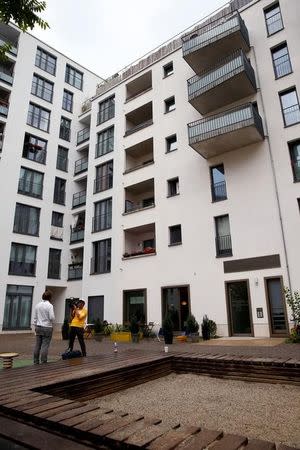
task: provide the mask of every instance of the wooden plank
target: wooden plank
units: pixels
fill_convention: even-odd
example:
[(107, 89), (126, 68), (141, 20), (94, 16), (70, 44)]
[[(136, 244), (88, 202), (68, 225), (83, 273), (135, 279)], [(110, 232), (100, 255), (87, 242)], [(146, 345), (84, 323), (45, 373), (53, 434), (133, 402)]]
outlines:
[(144, 416), (143, 419), (137, 421), (121, 428), (108, 435), (109, 438), (118, 441), (124, 441), (129, 438), (132, 434), (145, 429), (146, 428), (151, 425), (156, 425), (160, 423), (161, 423), (161, 419), (145, 418)]
[[(148, 427), (134, 433), (128, 438), (124, 441), (125, 443), (138, 446), (145, 446), (154, 440), (170, 430), (170, 426), (168, 426), (163, 424), (160, 424), (156, 425), (151, 425)], [(178, 423), (174, 426), (179, 426), (180, 424)]]
[(194, 435), (200, 431), (200, 427), (192, 426), (180, 426), (179, 428), (170, 430), (159, 437), (152, 442), (147, 448), (150, 450), (171, 450), (175, 448), (179, 444), (190, 436)]
[[(70, 409), (70, 403), (66, 403), (65, 405), (60, 406), (56, 406), (50, 409), (37, 413), (36, 413), (33, 415), (40, 417), (38, 418), (43, 418), (47, 419), (54, 415), (64, 411), (69, 411)], [(72, 404), (72, 408), (81, 407), (82, 405), (81, 403), (77, 402), (71, 402)]]
[(113, 410), (109, 409), (104, 409), (99, 407), (97, 409), (83, 413), (78, 416), (77, 416), (63, 420), (60, 423), (67, 426), (71, 426), (73, 427), (87, 421), (89, 419), (94, 417), (95, 416), (103, 414), (107, 414), (113, 412)]
[(276, 446), (275, 443), (270, 442), (256, 439), (251, 439), (253, 440), (249, 440), (248, 444), (245, 448), (245, 450), (276, 450)]
[(221, 431), (205, 430), (201, 430), (201, 431), (187, 440), (182, 444), (180, 446), (180, 450), (201, 450), (205, 449), (208, 445), (219, 439), (223, 436), (223, 432)]
[(121, 416), (125, 416), (128, 414), (126, 413), (122, 413), (112, 412), (110, 413), (105, 414), (95, 417), (91, 418), (91, 419), (76, 425), (76, 429), (78, 429), (82, 431), (89, 431), (96, 428), (98, 426), (113, 418), (118, 418)]
[(41, 406), (31, 407), (30, 406), (25, 410), (23, 411), (27, 413), (28, 414), (33, 414), (33, 415), (41, 413), (45, 411), (48, 411), (55, 408), (66, 405), (69, 409), (70, 408), (73, 402), (72, 401), (63, 399), (63, 400), (54, 398), (46, 404), (40, 405)]
[(213, 450), (239, 450), (242, 445), (246, 445), (248, 441), (246, 437), (241, 436), (232, 434), (226, 434), (222, 439), (216, 442), (213, 447)]
[(54, 422), (59, 422), (65, 419), (80, 415), (82, 413), (94, 410), (98, 409), (97, 408), (97, 406), (93, 405), (86, 405), (78, 407), (77, 408), (72, 405), (68, 405), (70, 409), (55, 414), (47, 417), (48, 419)]
[(91, 433), (101, 436), (105, 436), (125, 426), (135, 422), (143, 418), (143, 417), (144, 416), (140, 415), (129, 414), (125, 416), (112, 419), (105, 422), (101, 425), (95, 428), (90, 430)]

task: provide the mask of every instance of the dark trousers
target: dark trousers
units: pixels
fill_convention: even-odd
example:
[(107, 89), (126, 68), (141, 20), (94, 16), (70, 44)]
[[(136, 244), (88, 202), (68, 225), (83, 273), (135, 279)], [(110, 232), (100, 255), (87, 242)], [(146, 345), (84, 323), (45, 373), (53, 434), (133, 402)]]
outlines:
[(41, 358), (41, 362), (43, 363), (47, 363), (48, 350), (52, 336), (53, 331), (52, 327), (47, 327), (37, 326), (35, 327), (36, 337), (36, 343), (34, 351), (34, 364), (39, 364), (40, 356)]
[(82, 355), (85, 356), (86, 356), (86, 348), (84, 340), (84, 328), (80, 327), (78, 327), (70, 326), (69, 337), (69, 346), (70, 350), (73, 350), (74, 343), (76, 336), (77, 336), (81, 349)]

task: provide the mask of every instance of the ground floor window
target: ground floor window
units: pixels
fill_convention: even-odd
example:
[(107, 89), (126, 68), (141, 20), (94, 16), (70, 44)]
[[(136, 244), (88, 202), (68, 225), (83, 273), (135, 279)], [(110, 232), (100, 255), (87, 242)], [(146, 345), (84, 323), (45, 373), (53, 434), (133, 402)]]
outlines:
[(102, 295), (100, 296), (89, 296), (88, 299), (88, 323), (90, 324), (95, 322), (95, 320), (99, 319), (102, 323), (104, 319), (104, 296)]
[(11, 330), (26, 329), (30, 328), (31, 322), (32, 299), (33, 291), (33, 286), (11, 285), (7, 285), (4, 314), (3, 326), (3, 330)]
[(164, 320), (165, 314), (170, 313), (174, 328), (175, 331), (185, 331), (187, 317), (188, 317), (190, 309), (189, 288), (188, 286), (176, 286), (170, 287), (162, 288), (162, 320)]
[(126, 323), (130, 322), (131, 317), (135, 316), (139, 322), (146, 323), (146, 292), (145, 288), (140, 290), (136, 290), (124, 291), (123, 296), (123, 322)]

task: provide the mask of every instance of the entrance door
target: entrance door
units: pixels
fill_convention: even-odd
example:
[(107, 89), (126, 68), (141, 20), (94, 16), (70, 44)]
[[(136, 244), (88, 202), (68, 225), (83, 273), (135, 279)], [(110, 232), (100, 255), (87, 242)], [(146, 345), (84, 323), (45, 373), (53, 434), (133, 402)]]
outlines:
[(174, 331), (185, 331), (186, 321), (190, 311), (189, 302), (189, 290), (188, 286), (176, 286), (174, 287), (162, 288), (162, 319), (164, 320), (166, 314), (170, 313), (174, 327)]
[(234, 282), (227, 282), (227, 296), (229, 316), (230, 330), (231, 335), (245, 335), (252, 336), (252, 325), (251, 321), (249, 301), (248, 282), (246, 281), (238, 281)]
[(283, 298), (283, 294), (281, 280), (279, 277), (275, 278), (266, 279), (266, 285), (268, 301), (268, 308), (270, 325), (270, 329), (271, 335), (288, 335), (288, 329), (286, 317), (286, 312)]

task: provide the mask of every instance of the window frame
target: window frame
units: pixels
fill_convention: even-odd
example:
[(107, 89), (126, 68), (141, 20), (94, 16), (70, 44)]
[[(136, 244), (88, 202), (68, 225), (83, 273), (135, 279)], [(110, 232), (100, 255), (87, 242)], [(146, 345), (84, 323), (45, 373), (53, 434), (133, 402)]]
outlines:
[[(71, 140), (71, 128), (72, 120), (66, 117), (62, 116), (61, 116), (60, 120), (59, 135), (59, 139), (66, 140), (64, 141), (70, 142)], [(70, 124), (69, 128), (64, 127), (62, 122), (65, 121)], [(66, 129), (69, 132), (67, 133), (66, 134)]]
[[(20, 174), (18, 184), (18, 191), (16, 191), (20, 194), (29, 196), (35, 198), (42, 199), (43, 193), (43, 191), (44, 173), (37, 171), (33, 169), (22, 166), (21, 166), (20, 170)], [(41, 186), (40, 192), (39, 194), (35, 194), (32, 190), (28, 191), (20, 189), (20, 183), (24, 178), (24, 183), (30, 182), (28, 183), (31, 185), (36, 184), (40, 184)], [(34, 181), (33, 182), (35, 174), (38, 174), (42, 176), (41, 179), (41, 183), (36, 183), (38, 182)], [(29, 173), (25, 177), (21, 177), (21, 170), (28, 171), (23, 173)]]
[[(174, 95), (164, 100), (164, 109), (165, 109), (164, 113), (167, 114), (175, 110), (176, 108), (175, 96)], [(172, 103), (170, 102), (173, 101)]]
[[(53, 101), (54, 87), (54, 83), (39, 75), (35, 73), (33, 75), (31, 89), (31, 94), (49, 103), (52, 103)], [(50, 99), (46, 98), (45, 97), (44, 95), (46, 90), (51, 91)], [(52, 89), (50, 89), (45, 86), (46, 83), (50, 85)], [(41, 90), (41, 94), (40, 96), (38, 92), (40, 88)], [(37, 79), (35, 82), (35, 78)]]
[[(179, 184), (179, 178), (178, 176), (167, 180), (167, 198), (174, 197), (180, 195)], [(173, 184), (171, 183), (175, 183), (175, 189), (176, 193), (172, 193), (172, 188)]]
[[(32, 304), (33, 298), (34, 286), (27, 286), (11, 284), (7, 284), (6, 289), (5, 300), (4, 305), (3, 330), (12, 330), (10, 331), (19, 330), (24, 330), (31, 329), (31, 324)], [(28, 313), (27, 322), (28, 320), (28, 325), (23, 327), (20, 326), (20, 318), (23, 317), (22, 310), (22, 297), (30, 297), (30, 307)], [(11, 322), (13, 310), (12, 304), (12, 299), (17, 297), (17, 310), (16, 327), (10, 326)], [(27, 288), (27, 289), (31, 288), (31, 293), (27, 292), (20, 292), (21, 288)], [(8, 292), (10, 287), (16, 287), (15, 291)], [(6, 325), (6, 315), (8, 315), (7, 326)], [(9, 309), (7, 314), (7, 308)], [(8, 302), (8, 297), (10, 299)]]
[[(51, 226), (54, 226), (59, 228), (63, 228), (64, 215), (65, 214), (57, 211), (52, 211), (51, 220)], [(55, 215), (59, 215), (61, 219), (61, 224), (59, 224), (57, 223), (59, 222), (54, 220)]]
[[(31, 102), (30, 101), (27, 116), (27, 122), (26, 120), (27, 125), (31, 126), (44, 132), (49, 133), (50, 124), (51, 116), (51, 111), (41, 106)], [(31, 117), (37, 116), (38, 126), (34, 125), (34, 121), (33, 119), (31, 124), (29, 121), (29, 117), (31, 114)], [(40, 125), (42, 120), (48, 121), (47, 122), (47, 129), (41, 128)], [(43, 112), (49, 113), (48, 114), (48, 118), (43, 118), (41, 114)], [(34, 110), (30, 111), (30, 107), (34, 108), (32, 109)], [(38, 112), (35, 111), (38, 110)]]
[[(175, 151), (178, 150), (178, 144), (177, 135), (176, 133), (174, 134), (169, 136), (165, 138), (166, 145), (166, 149), (165, 154), (170, 153)], [(177, 147), (173, 149), (171, 149), (172, 141), (170, 144), (170, 140), (175, 137), (175, 139), (174, 144), (176, 141)]]
[[(56, 75), (57, 58), (53, 55), (45, 50), (38, 46), (37, 49), (35, 59), (35, 66), (54, 76)], [(45, 64), (45, 68), (41, 67), (41, 65), (37, 64), (37, 59), (42, 60), (42, 59), (46, 61)], [(54, 72), (47, 70), (47, 67), (51, 66), (52, 63), (54, 67)], [(49, 57), (53, 59), (55, 61), (51, 63), (49, 61)], [(38, 51), (39, 51), (44, 54), (38, 56)]]
[[(70, 85), (82, 91), (83, 89), (83, 83), (84, 73), (80, 71), (74, 67), (67, 63), (66, 65), (65, 72), (65, 82)], [(77, 81), (80, 77), (80, 86), (79, 88), (75, 81), (77, 78)], [(79, 78), (78, 76), (79, 74), (80, 76)]]
[[(41, 208), (30, 205), (25, 204), (18, 202), (16, 202), (14, 217), (13, 233), (39, 237), (40, 220), (40, 216)], [(36, 219), (37, 217), (36, 226), (36, 232), (34, 233), (29, 232), (28, 229), (30, 229), (30, 212), (29, 214), (25, 213), (26, 210), (30, 211), (31, 209), (36, 211), (37, 214)], [(18, 215), (22, 220), (21, 221), (21, 226), (25, 226), (26, 224), (27, 231), (23, 230), (17, 229), (17, 224), (16, 224)], [(17, 212), (20, 207), (21, 211), (19, 213)]]
[[(97, 122), (97, 126), (108, 121), (115, 117), (115, 94), (113, 94), (105, 99), (98, 103)], [(103, 109), (101, 106), (104, 105)], [(107, 112), (107, 117), (106, 114), (106, 110)]]
[[(60, 279), (61, 277), (61, 259), (62, 249), (54, 248), (49, 248), (48, 259), (47, 279)], [(58, 269), (56, 273), (52, 272), (51, 271), (51, 266), (58, 261)], [(56, 262), (55, 259), (55, 258), (58, 254), (59, 256), (59, 257)], [(54, 255), (54, 257), (52, 256), (51, 258), (51, 255)]]
[[(96, 146), (95, 159), (105, 155), (114, 151), (114, 134), (115, 136), (114, 129), (114, 125), (112, 126), (104, 129), (97, 133), (97, 139)], [(112, 149), (104, 152), (99, 153), (99, 148), (101, 143), (101, 145), (101, 149), (106, 148), (106, 147), (110, 148), (110, 140), (112, 140)], [(112, 135), (103, 139), (100, 143), (100, 139), (99, 139), (101, 135), (105, 135), (105, 133), (109, 133), (110, 130), (112, 130)], [(107, 144), (103, 144), (107, 142), (109, 143)]]
[[(169, 226), (169, 243), (168, 245), (169, 247), (178, 245), (182, 245), (182, 228), (181, 224), (177, 224), (175, 225)], [(179, 233), (180, 231), (180, 241), (178, 240), (174, 240), (176, 233)]]
[[(295, 139), (297, 140), (290, 141), (286, 144), (288, 144), (290, 160), (293, 177), (293, 182), (296, 183), (300, 182), (300, 139)], [(294, 165), (296, 161), (292, 158), (293, 151), (293, 147), (297, 146), (295, 145), (299, 145), (299, 178), (298, 180), (296, 174), (295, 170)]]
[[(166, 78), (174, 74), (174, 66), (173, 61), (170, 61), (170, 62), (164, 65), (163, 68), (163, 74), (164, 74), (163, 78)], [(168, 71), (169, 67), (172, 67), (171, 72), (170, 74)]]
[[(27, 132), (25, 132), (24, 137), (22, 153), (22, 158), (39, 163), (40, 164), (46, 164), (47, 151), (47, 147), (48, 141), (32, 134)], [(36, 147), (40, 147), (40, 143), (44, 143), (46, 145), (39, 150), (30, 150), (30, 145), (32, 148)], [(38, 154), (38, 151), (42, 151), (41, 152), (42, 157), (40, 161), (36, 156)], [(35, 156), (34, 158), (29, 158), (31, 157), (25, 156), (27, 151), (27, 154), (33, 153)], [(24, 148), (27, 146), (29, 148)]]
[[(92, 242), (92, 255), (93, 255), (92, 259), (93, 263), (91, 270), (91, 274), (101, 274), (110, 273), (111, 271), (112, 244), (112, 238), (108, 238)], [(102, 251), (105, 252), (105, 256), (101, 256), (101, 243), (105, 243), (105, 247)], [(100, 259), (104, 257), (105, 258), (103, 261)], [(96, 253), (96, 244), (98, 249)], [(95, 255), (97, 252), (97, 256)]]
[[(287, 43), (286, 41), (283, 41), (270, 49), (273, 67), (274, 72), (275, 76), (275, 80), (282, 78), (294, 72), (292, 67), (291, 60)], [(277, 49), (277, 51), (284, 47), (285, 46), (286, 47), (289, 65), (290, 65), (290, 70), (289, 72), (279, 76), (277, 73), (277, 67), (275, 63), (276, 59), (274, 59), (274, 53)]]
[[(66, 190), (66, 188), (67, 180), (63, 178), (59, 177), (55, 177), (54, 186), (53, 203), (58, 204), (65, 206)], [(64, 187), (64, 191), (63, 191), (60, 189), (58, 190), (57, 184), (58, 186), (58, 180), (63, 182), (65, 183), (61, 183)], [(63, 198), (63, 201), (57, 201), (61, 199), (58, 198), (54, 198), (57, 196), (60, 197), (61, 194)], [(59, 195), (58, 193), (59, 192)]]
[[(222, 214), (214, 217), (215, 229), (215, 242), (216, 254), (216, 258), (220, 258), (233, 256), (232, 248), (231, 231), (229, 216), (229, 214)], [(218, 223), (219, 219), (223, 218), (227, 216), (228, 221), (229, 235), (220, 235), (219, 230)], [(226, 237), (229, 236), (230, 238), (230, 244), (231, 248), (226, 251), (227, 250), (226, 248), (223, 254), (220, 250), (220, 245), (219, 238), (222, 237)]]
[[(73, 113), (74, 95), (74, 93), (66, 89), (64, 89), (63, 92), (62, 105), (62, 109), (68, 112)], [(67, 96), (70, 96), (71, 100), (70, 99), (65, 97), (65, 94), (67, 94)], [(69, 102), (70, 104), (70, 108), (65, 107), (66, 105), (67, 107)]]
[[(270, 5), (269, 5), (263, 9), (265, 22), (266, 26), (267, 33), (267, 37), (268, 37), (272, 36), (281, 31), (284, 29), (284, 26), (282, 14), (279, 1), (277, 1)], [(279, 8), (280, 18), (281, 18), (282, 28), (279, 29), (271, 33), (269, 31), (268, 23), (268, 19), (266, 16), (267, 13), (273, 10), (278, 7)]]
[[(68, 157), (69, 149), (63, 146), (59, 145), (58, 146), (57, 150), (56, 169), (59, 170), (60, 170), (67, 173), (68, 171)], [(66, 155), (66, 156), (64, 159), (59, 153), (60, 151), (64, 151)], [(62, 166), (59, 165), (59, 161), (65, 161), (65, 166), (62, 165)]]
[[(38, 247), (34, 245), (25, 244), (21, 243), (11, 242), (11, 247), (9, 260), (9, 264), (8, 275), (22, 276), (31, 277), (36, 277), (37, 249)], [(12, 271), (10, 268), (11, 263), (26, 263), (26, 250), (30, 247), (34, 249), (34, 259), (32, 262), (28, 262), (29, 264), (33, 264), (33, 269), (32, 273), (23, 273)], [(17, 257), (13, 261), (11, 258), (13, 246), (15, 249), (15, 253)], [(19, 257), (18, 257), (20, 253), (22, 258), (18, 262)]]
[[(281, 108), (282, 116), (285, 128), (296, 125), (300, 123), (300, 108), (299, 99), (297, 91), (296, 86), (292, 86), (282, 91), (278, 92)], [(296, 122), (292, 122), (294, 123), (287, 124), (285, 115), (284, 111), (297, 105), (298, 106), (299, 120)], [(292, 93), (290, 92), (295, 92), (296, 100), (297, 98), (297, 103), (287, 108), (283, 108), (283, 106), (282, 97), (287, 94)]]

